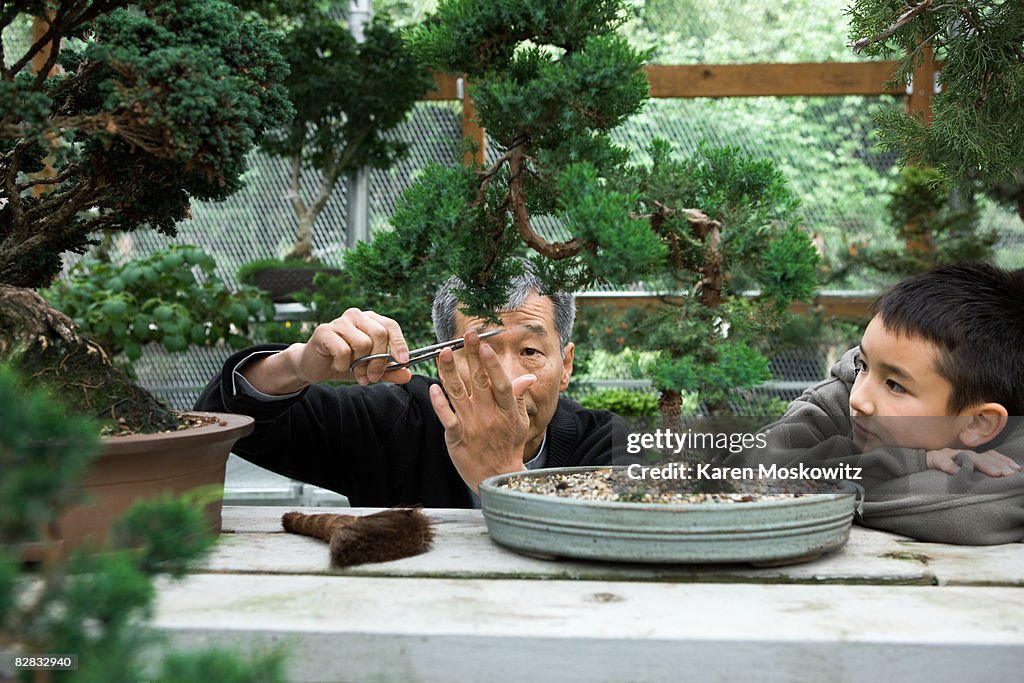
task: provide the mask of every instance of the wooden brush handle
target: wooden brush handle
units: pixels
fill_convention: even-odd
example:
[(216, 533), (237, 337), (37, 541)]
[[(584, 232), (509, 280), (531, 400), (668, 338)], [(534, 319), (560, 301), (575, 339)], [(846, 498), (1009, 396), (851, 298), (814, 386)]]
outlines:
[(359, 516), (335, 514), (306, 514), (298, 512), (289, 512), (282, 515), (282, 526), (286, 532), (309, 536), (329, 542), (336, 531), (340, 530), (350, 525), (359, 518)]

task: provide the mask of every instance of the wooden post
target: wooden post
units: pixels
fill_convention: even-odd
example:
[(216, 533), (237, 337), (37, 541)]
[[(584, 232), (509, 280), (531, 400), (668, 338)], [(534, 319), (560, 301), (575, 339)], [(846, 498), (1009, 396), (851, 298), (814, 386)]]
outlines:
[(473, 143), (474, 149), (466, 153), (463, 158), (463, 164), (468, 165), (475, 164), (484, 165), (486, 158), (486, 132), (479, 124), (477, 120), (477, 111), (469, 94), (466, 79), (460, 77), (458, 90), (463, 104), (462, 122), (463, 138), (469, 138)]
[(933, 116), (932, 109), (932, 98), (935, 94), (936, 74), (936, 66), (933, 60), (933, 51), (931, 45), (925, 45), (922, 49), (922, 61), (915, 69), (908, 92), (906, 107), (907, 113), (912, 115), (920, 114), (925, 124), (929, 125), (932, 121)]
[[(922, 47), (922, 61), (915, 69), (912, 76), (912, 80), (908, 88), (908, 96), (906, 100), (906, 113), (914, 117), (920, 117), (926, 126), (930, 125), (933, 119), (932, 99), (936, 91), (936, 65), (933, 59), (933, 48), (927, 44)], [(935, 247), (928, 233), (918, 226), (912, 225), (907, 225), (907, 237), (905, 241), (905, 248), (908, 253), (927, 254), (934, 252)]]

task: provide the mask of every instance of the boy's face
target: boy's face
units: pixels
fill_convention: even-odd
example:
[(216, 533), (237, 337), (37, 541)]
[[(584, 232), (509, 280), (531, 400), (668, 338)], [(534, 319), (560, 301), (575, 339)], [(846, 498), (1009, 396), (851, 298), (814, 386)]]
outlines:
[(858, 371), (849, 402), (855, 444), (864, 452), (882, 446), (895, 446), (931, 450), (961, 446), (958, 435), (971, 418), (967, 414), (951, 415), (948, 408), (953, 386), (938, 371), (939, 351), (932, 343), (918, 337), (897, 335), (884, 327), (880, 317), (876, 316), (868, 325), (862, 338)]

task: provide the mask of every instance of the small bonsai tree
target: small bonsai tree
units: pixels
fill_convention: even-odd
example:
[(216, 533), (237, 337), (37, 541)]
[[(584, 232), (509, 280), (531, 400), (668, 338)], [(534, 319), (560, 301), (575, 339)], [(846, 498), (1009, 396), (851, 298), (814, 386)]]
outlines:
[(895, 234), (904, 244), (906, 248), (880, 249), (866, 245), (853, 260), (881, 272), (906, 276), (926, 271), (940, 265), (969, 260), (985, 260), (990, 258), (999, 235), (993, 230), (982, 230), (979, 225), (978, 209), (973, 201), (961, 200), (957, 206), (950, 198), (958, 196), (950, 186), (949, 180), (934, 168), (910, 165), (903, 169), (891, 194), (888, 211)]
[[(650, 168), (627, 164), (628, 151), (612, 144), (608, 132), (642, 107), (648, 92), (642, 56), (614, 31), (625, 17), (625, 4), (618, 0), (571, 3), (548, 0), (469, 2), (441, 2), (435, 19), (406, 33), (410, 49), (430, 68), (467, 73), (480, 119), (496, 146), (494, 163), (486, 167), (430, 168), (406, 194), (392, 221), (396, 229), (349, 253), (346, 266), (372, 278), (387, 292), (441, 262), (471, 287), (460, 295), (471, 313), (492, 316), (519, 264), (512, 256), (526, 250), (546, 289), (579, 289), (597, 282), (621, 284), (643, 280), (677, 299), (643, 320), (641, 347), (661, 352), (652, 375), (661, 392), (660, 409), (668, 417), (680, 415), (680, 390), (700, 390), (704, 399), (722, 410), (729, 392), (768, 379), (767, 362), (751, 345), (753, 338), (780, 322), (791, 299), (812, 294), (816, 257), (808, 236), (796, 225), (796, 203), (770, 162), (746, 160), (734, 150), (703, 150), (688, 162), (673, 161), (666, 143), (652, 145)], [(737, 295), (743, 288), (759, 286), (762, 294), (753, 300)]]
[[(336, 19), (342, 3), (330, 2), (321, 5), (298, 3), (289, 11), (282, 12), (279, 3), (242, 0), (240, 5), (258, 13), (281, 27), (289, 27), (279, 47), (291, 69), (285, 84), (295, 112), (287, 125), (264, 136), (261, 145), (264, 151), (290, 162), (289, 201), (297, 223), (295, 241), (285, 260), (313, 261), (313, 228), (339, 180), (352, 176), (363, 167), (387, 169), (404, 156), (409, 144), (393, 138), (392, 131), (406, 119), (415, 102), (434, 84), (428, 73), (419, 67), (385, 14), (378, 14), (365, 29), (365, 39), (358, 43), (345, 23)], [(303, 169), (316, 169), (320, 183), (310, 192), (301, 181)]]
[[(238, 10), (215, 0), (148, 0), (142, 3), (65, 1), (6, 3), (0, 17), (0, 29), (27, 15), (46, 26), (42, 36), (21, 55), (6, 55), (0, 70), (0, 355), (44, 382), (62, 382), (58, 394), (72, 398), (69, 403), (92, 415), (115, 412), (147, 432), (177, 425), (177, 418), (153, 401), (132, 411), (145, 396), (112, 371), (99, 350), (76, 335), (70, 322), (25, 288), (48, 286), (60, 269), (62, 252), (85, 250), (95, 232), (104, 229), (133, 230), (147, 226), (173, 237), (176, 223), (188, 217), (190, 200), (221, 200), (239, 187), (245, 156), (265, 130), (283, 124), (292, 113), (282, 81), (288, 72), (272, 34), (259, 22), (241, 21)], [(47, 62), (34, 74), (30, 63), (48, 50)], [(53, 173), (44, 172), (48, 160)]]
[(77, 654), (77, 670), (37, 671), (22, 669), (23, 680), (74, 681), (134, 682), (154, 675), (160, 681), (283, 681), (281, 655), (269, 654), (246, 664), (229, 653), (212, 651), (167, 655), (160, 667), (154, 666), (151, 647), (159, 640), (143, 621), (152, 614), (155, 595), (152, 579), (160, 574), (182, 578), (190, 563), (204, 556), (213, 544), (201, 512), (182, 499), (139, 503), (120, 523), (114, 537), (101, 553), (78, 552), (65, 560), (56, 545), (45, 546), (43, 561), (35, 566), (21, 564), (22, 543), (52, 541), (58, 517), (76, 501), (75, 486), (98, 450), (97, 426), (79, 417), (68, 419), (53, 396), (34, 390), (26, 392), (7, 366), (0, 365), (0, 504), (0, 641), (5, 652), (26, 657), (59, 654)]

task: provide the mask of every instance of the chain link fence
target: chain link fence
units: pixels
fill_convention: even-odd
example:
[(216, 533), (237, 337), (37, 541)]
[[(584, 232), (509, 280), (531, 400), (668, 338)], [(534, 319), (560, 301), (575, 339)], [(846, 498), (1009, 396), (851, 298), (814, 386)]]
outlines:
[[(650, 140), (656, 136), (670, 141), (683, 158), (702, 144), (737, 146), (750, 155), (774, 160), (802, 202), (802, 220), (827, 254), (840, 255), (866, 241), (875, 246), (895, 246), (898, 240), (886, 217), (887, 194), (897, 170), (895, 155), (877, 151), (871, 114), (875, 109), (902, 107), (902, 97), (754, 97), (711, 99), (651, 99), (642, 112), (613, 133), (616, 142), (632, 150), (634, 161), (642, 163)], [(832, 2), (808, 0), (781, 8), (775, 3), (751, 2), (725, 5), (704, 0), (634, 2), (645, 13), (626, 26), (639, 46), (651, 49), (654, 61), (661, 63), (781, 62), (856, 59), (845, 48), (845, 19)], [(220, 277), (235, 284), (238, 267), (251, 260), (284, 256), (291, 244), (297, 223), (288, 200), (288, 163), (256, 152), (251, 155), (243, 189), (222, 203), (193, 203), (191, 219), (179, 224), (176, 242), (198, 245), (216, 258)], [(428, 163), (454, 164), (460, 161), (461, 103), (457, 101), (425, 101), (417, 104), (408, 121), (392, 134), (412, 144), (406, 159), (388, 171), (373, 171), (370, 180), (370, 230), (385, 230), (398, 198)], [(215, 373), (228, 350), (192, 348), (187, 353), (171, 355), (148, 348), (137, 369), (142, 383), (177, 408), (190, 407), (203, 383)], [(776, 387), (787, 396), (822, 377), (835, 353), (825, 347), (786, 351), (772, 360)], [(317, 222), (313, 250), (322, 260), (337, 263), (345, 247), (346, 188), (340, 183)], [(1024, 223), (1009, 210), (982, 202), (982, 225), (1000, 231), (995, 260), (1005, 266), (1024, 267)], [(167, 246), (168, 240), (152, 231), (141, 230), (117, 236), (112, 254), (114, 261), (130, 259)], [(31, 38), (31, 25), (25, 22), (9, 26), (3, 33), (6, 56), (17, 54)], [(883, 278), (860, 274), (840, 286), (877, 289), (889, 283)], [(308, 192), (319, 186), (315, 172), (304, 171), (301, 182)], [(633, 380), (609, 367), (607, 380)], [(792, 39), (795, 26), (801, 26), (800, 40)], [(431, 2), (411, 3), (418, 12)], [(557, 237), (558, 225), (546, 226)]]

